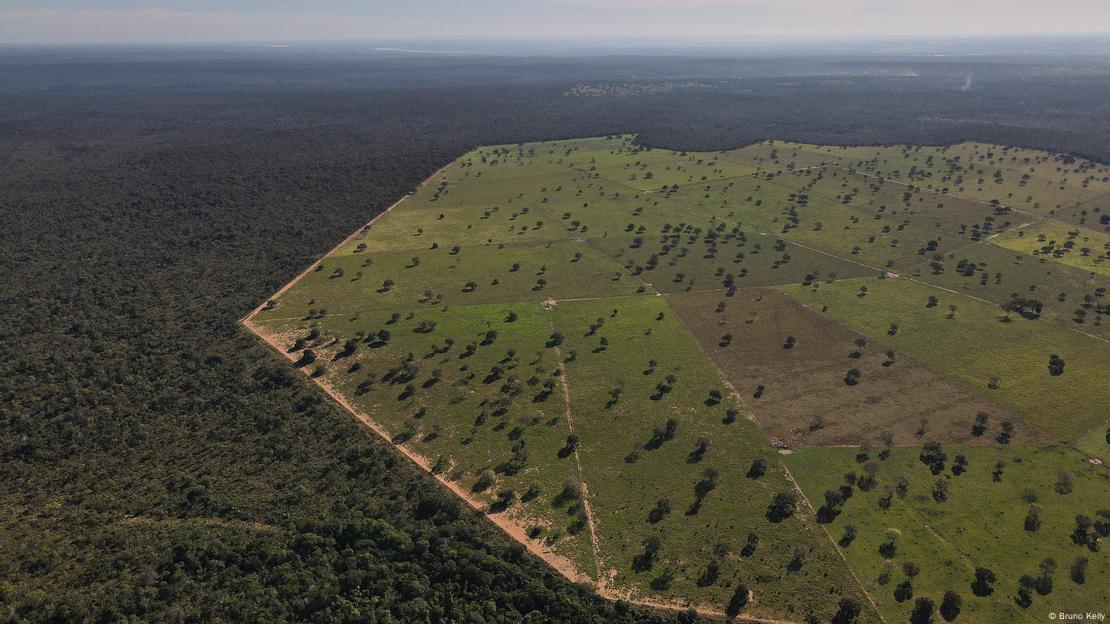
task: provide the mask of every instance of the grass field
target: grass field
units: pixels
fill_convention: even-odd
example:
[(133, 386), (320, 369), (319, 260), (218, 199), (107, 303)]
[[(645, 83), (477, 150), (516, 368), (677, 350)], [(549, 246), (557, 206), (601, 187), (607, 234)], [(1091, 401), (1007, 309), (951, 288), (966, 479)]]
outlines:
[(1040, 318), (1057, 324), (1061, 327), (1110, 339), (1110, 325), (1102, 324), (1102, 315), (1092, 312), (1105, 298), (1106, 289), (1110, 286), (1110, 277), (1031, 254), (1021, 253), (1006, 247), (1009, 233), (985, 243), (973, 243), (922, 263), (908, 273), (912, 277), (1001, 305), (1017, 297), (1034, 299), (1041, 304)]
[[(631, 135), (477, 148), (443, 169), (391, 210), (354, 234), (246, 321), (300, 368), (532, 549), (568, 575), (594, 583), (607, 596), (714, 614), (742, 614), (788, 622), (831, 621), (843, 602), (859, 608), (858, 622), (904, 621), (914, 602), (892, 597), (906, 556), (922, 566), (913, 590), (937, 600), (950, 588), (964, 595), (964, 622), (1030, 619), (1012, 598), (1019, 577), (1049, 555), (1058, 561), (1053, 597), (1090, 605), (1105, 599), (1106, 555), (1091, 550), (1086, 585), (1065, 579), (1078, 548), (1067, 539), (1074, 516), (1110, 506), (1106, 469), (1086, 459), (1106, 456), (1109, 353), (1101, 318), (1106, 312), (1100, 198), (1110, 190), (1101, 165), (991, 146), (842, 148), (769, 141), (722, 153), (683, 153), (640, 146)], [(924, 444), (938, 443), (969, 461), (942, 505), (928, 495), (937, 479), (918, 458)], [(878, 479), (829, 514), (823, 495), (851, 471)], [(1017, 484), (1034, 489), (1047, 516), (1037, 542), (1019, 526), (1029, 506)], [(998, 592), (981, 600), (968, 590), (975, 564), (998, 567)], [(875, 500), (904, 473), (911, 477), (908, 492), (880, 512)], [(898, 556), (884, 557), (876, 549), (886, 529), (902, 531)], [(849, 520), (860, 532), (851, 547), (836, 544)], [(1055, 493), (1060, 471), (1068, 471), (1072, 494)], [(897, 569), (890, 583), (877, 581), (889, 558)], [(1051, 355), (1064, 360), (1062, 375), (1049, 372)], [(990, 479), (998, 461), (1007, 465), (1002, 483)]]
[[(928, 595), (939, 605), (945, 591), (955, 591), (964, 599), (961, 620), (972, 622), (1041, 622), (1049, 610), (1100, 611), (1110, 598), (1110, 584), (1092, 582), (1110, 572), (1110, 558), (1072, 541), (1077, 513), (1092, 517), (1107, 504), (1106, 492), (1110, 484), (1104, 467), (1091, 465), (1081, 454), (1061, 447), (943, 445), (948, 461), (940, 475), (934, 475), (915, 449), (893, 449), (885, 460), (873, 449), (862, 462), (857, 448), (802, 448), (786, 460), (811, 500), (824, 501), (824, 492), (846, 484), (843, 474), (865, 475), (865, 465), (874, 465), (875, 484), (864, 491), (859, 485), (826, 527), (839, 541), (850, 524), (856, 528), (856, 538), (841, 549), (888, 622), (906, 622), (915, 600), (894, 594), (906, 577), (903, 566), (910, 561), (921, 570), (910, 582), (913, 597)], [(1024, 607), (1016, 602), (1020, 576), (1043, 577), (1040, 565), (1046, 558), (1055, 561), (1051, 590), (1043, 594), (1044, 587), (1033, 590), (1031, 605)], [(998, 577), (992, 594), (978, 597), (973, 589), (976, 568), (987, 567)], [(1089, 559), (1086, 582), (1078, 583), (1069, 576), (1072, 564), (1080, 557)], [(1031, 509), (1037, 509), (1040, 520), (1037, 530), (1027, 530), (1025, 521)], [(893, 551), (880, 552), (891, 528), (897, 529)], [(946, 500), (938, 501), (934, 496), (938, 479), (948, 484)], [(957, 455), (966, 457), (967, 468), (956, 476), (952, 469)], [(1065, 494), (1059, 484), (1062, 472), (1070, 475), (1071, 487)], [(994, 476), (999, 463), (1003, 464), (997, 482)], [(898, 485), (905, 477), (904, 493)]]
[(1103, 276), (1110, 276), (1110, 235), (1076, 227), (1055, 221), (1042, 221), (1016, 232), (1010, 233), (997, 239), (994, 244), (1016, 251), (1051, 260), (1086, 271), (1096, 273)]

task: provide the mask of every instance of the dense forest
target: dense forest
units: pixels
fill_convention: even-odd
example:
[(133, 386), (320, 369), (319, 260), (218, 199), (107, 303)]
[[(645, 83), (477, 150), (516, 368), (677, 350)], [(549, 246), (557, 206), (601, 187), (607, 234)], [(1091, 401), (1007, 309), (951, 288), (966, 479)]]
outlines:
[[(0, 340), (0, 585), (0, 621), (21, 622), (279, 622), (637, 622), (692, 617), (652, 613), (601, 600), (550, 571), (354, 421), (239, 326), (240, 318), (339, 240), (458, 154), (478, 145), (635, 131), (644, 143), (682, 149), (720, 149), (771, 137), (823, 143), (942, 143), (967, 139), (1061, 150), (1110, 161), (1110, 82), (1088, 79), (1107, 65), (1093, 61), (1074, 71), (1051, 71), (1043, 63), (981, 62), (972, 67), (915, 61), (876, 70), (875, 61), (772, 64), (723, 60), (627, 59), (539, 61), (471, 60), (442, 66), (434, 60), (342, 61), (55, 58), (45, 54), (0, 57)], [(686, 75), (713, 82), (629, 97), (567, 95), (576, 83), (672, 79)], [(734, 79), (741, 65), (752, 78)]]

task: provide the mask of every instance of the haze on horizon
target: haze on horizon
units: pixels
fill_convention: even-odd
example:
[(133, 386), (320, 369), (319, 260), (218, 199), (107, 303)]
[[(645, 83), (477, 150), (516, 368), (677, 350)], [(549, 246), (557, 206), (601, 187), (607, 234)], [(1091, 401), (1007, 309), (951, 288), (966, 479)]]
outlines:
[(0, 44), (128, 44), (361, 41), (376, 39), (437, 39), (532, 38), (563, 39), (698, 38), (721, 40), (880, 37), (955, 37), (1102, 34), (1110, 32), (1110, 3), (1103, 0), (786, 0), (373, 0), (319, 0), (308, 2), (285, 0), (130, 0), (6, 0), (0, 3)]

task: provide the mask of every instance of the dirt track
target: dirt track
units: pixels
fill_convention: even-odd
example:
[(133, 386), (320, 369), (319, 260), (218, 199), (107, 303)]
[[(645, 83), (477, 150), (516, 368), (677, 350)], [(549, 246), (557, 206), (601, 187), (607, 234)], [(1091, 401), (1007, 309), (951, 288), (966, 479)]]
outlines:
[[(583, 483), (583, 498), (592, 545), (598, 568), (598, 581), (585, 577), (570, 560), (542, 547), (540, 542), (528, 538), (525, 527), (515, 522), (505, 514), (489, 514), (487, 506), (458, 484), (433, 471), (431, 463), (424, 457), (401, 444), (394, 443), (388, 432), (367, 414), (354, 405), (333, 387), (321, 378), (314, 378), (314, 382), (332, 399), (368, 428), (465, 502), (473, 509), (550, 566), (570, 581), (590, 585), (601, 597), (611, 600), (622, 600), (645, 608), (670, 611), (684, 611), (691, 608), (704, 617), (719, 619), (728, 618), (723, 611), (709, 606), (632, 598), (621, 592), (610, 589), (605, 582), (602, 560), (597, 545), (596, 531), (588, 501), (588, 491)], [(393, 210), (413, 193), (409, 193), (384, 210), (311, 264), (303, 271), (240, 320), (244, 327), (291, 362), (298, 358), (278, 342), (278, 337), (266, 331), (253, 322), (254, 317), (266, 308), (270, 301), (278, 298), (316, 268), (324, 259), (337, 251), (371, 226), (379, 218)], [(729, 619), (733, 621), (769, 624), (797, 624), (789, 621), (739, 615)], [(567, 402), (567, 422), (571, 424), (568, 389), (564, 377), (562, 386)], [(424, 181), (418, 188), (425, 186), (445, 172), (446, 165)]]

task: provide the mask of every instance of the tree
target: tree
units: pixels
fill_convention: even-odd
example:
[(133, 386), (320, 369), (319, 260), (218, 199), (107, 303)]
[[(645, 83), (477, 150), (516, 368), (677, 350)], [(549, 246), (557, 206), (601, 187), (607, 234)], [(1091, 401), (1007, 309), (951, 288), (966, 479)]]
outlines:
[(795, 572), (799, 570), (803, 567), (806, 550), (800, 547), (796, 547), (792, 558), (787, 567), (787, 571)]
[(862, 612), (862, 606), (858, 600), (850, 597), (845, 597), (840, 599), (837, 610), (832, 620), (832, 624), (854, 624)]
[(974, 595), (981, 597), (990, 595), (994, 592), (993, 584), (996, 582), (997, 578), (994, 572), (988, 568), (982, 567), (978, 567), (975, 571), (975, 580), (971, 586)]
[(841, 506), (845, 499), (845, 495), (840, 489), (835, 490), (827, 490), (824, 495), (825, 503), (817, 512), (817, 521), (821, 523), (827, 523), (832, 522), (841, 510)]
[(958, 616), (962, 609), (962, 597), (955, 591), (949, 590), (945, 592), (939, 611), (942, 617), (949, 622), (954, 621)]
[(884, 531), (884, 540), (880, 545), (878, 549), (881, 555), (887, 559), (893, 559), (897, 552), (897, 544), (898, 540), (901, 536), (901, 532), (895, 528), (889, 528)]
[(855, 525), (848, 522), (844, 527), (842, 537), (838, 540), (838, 544), (842, 547), (847, 548), (853, 543), (857, 535), (857, 529)]
[(902, 581), (895, 589), (893, 595), (896, 601), (901, 603), (906, 601), (913, 597), (913, 588), (911, 579), (907, 578)]
[(920, 461), (930, 467), (932, 474), (939, 475), (943, 470), (947, 455), (942, 451), (940, 442), (930, 441), (924, 444), (919, 456)]
[(1055, 376), (1059, 376), (1063, 374), (1065, 365), (1065, 361), (1056, 354), (1052, 354), (1049, 358), (1048, 365), (1050, 375)]
[(295, 362), (294, 366), (301, 368), (305, 367), (316, 361), (316, 355), (312, 349), (306, 349), (302, 354), (302, 356)]
[(934, 500), (939, 503), (947, 501), (949, 496), (949, 482), (947, 477), (939, 477), (935, 483), (932, 493)]
[(669, 589), (673, 582), (675, 575), (675, 571), (673, 567), (667, 566), (660, 574), (650, 582), (650, 587), (658, 591), (665, 591)]
[(750, 531), (746, 538), (745, 546), (741, 549), (740, 554), (745, 557), (750, 557), (755, 551), (758, 546), (759, 540), (758, 535)]
[(910, 617), (911, 624), (928, 624), (933, 621), (933, 615), (935, 611), (935, 603), (931, 598), (923, 596), (917, 599), (913, 610)]
[(563, 446), (557, 454), (560, 459), (567, 457), (575, 452), (580, 446), (580, 441), (577, 434), (569, 434), (566, 438)]
[(642, 541), (643, 551), (633, 559), (633, 569), (637, 571), (646, 571), (651, 569), (655, 562), (662, 547), (662, 542), (657, 536), (650, 536)]
[(996, 442), (1000, 444), (1008, 444), (1012, 437), (1015, 428), (1012, 422), (1007, 420), (1002, 423), (1000, 432), (996, 438)]
[(1016, 604), (1023, 608), (1028, 608), (1032, 603), (1032, 591), (1036, 584), (1037, 580), (1030, 575), (1022, 575), (1019, 580), (1018, 585), (1018, 590), (1014, 600)]
[(703, 472), (703, 476), (694, 486), (694, 491), (696, 499), (700, 500), (705, 498), (712, 490), (716, 488), (718, 477), (718, 472), (712, 468), (706, 468)]
[(1037, 578), (1035, 587), (1038, 593), (1042, 595), (1046, 595), (1052, 592), (1053, 588), (1053, 575), (1057, 567), (1056, 561), (1051, 558), (1044, 558), (1038, 565), (1041, 575)]
[(1030, 532), (1034, 532), (1038, 531), (1042, 523), (1041, 516), (1041, 506), (1033, 504), (1030, 507), (1024, 521), (1024, 529)]
[(1083, 514), (1076, 514), (1075, 519), (1076, 525), (1072, 534), (1072, 541), (1077, 545), (1083, 546), (1084, 545), (1095, 544), (1097, 549), (1097, 537), (1089, 534), (1092, 524), (1091, 518)]
[(851, 368), (847, 373), (844, 379), (844, 384), (851, 386), (857, 385), (859, 382), (862, 374), (860, 370), (856, 368)]
[(1080, 556), (1075, 559), (1071, 565), (1070, 570), (1070, 577), (1076, 584), (1084, 584), (1086, 580), (1086, 571), (1090, 560), (1086, 557)]
[(713, 585), (719, 577), (720, 569), (720, 561), (715, 558), (710, 560), (705, 568), (697, 580), (697, 587), (707, 587)]
[(726, 615), (733, 617), (737, 616), (740, 612), (748, 603), (750, 599), (750, 589), (744, 584), (739, 582), (732, 596), (726, 609)]
[(958, 476), (965, 472), (968, 464), (966, 456), (962, 454), (960, 454), (955, 457), (952, 468), (952, 475)]
[(972, 435), (977, 437), (982, 436), (985, 432), (989, 416), (986, 412), (980, 412), (976, 415), (974, 424), (971, 431)]
[(691, 464), (700, 462), (707, 452), (710, 445), (709, 440), (705, 438), (700, 438), (696, 443), (694, 449), (688, 454), (687, 463), (691, 463)]
[(669, 498), (663, 497), (658, 499), (655, 505), (649, 513), (648, 518), (649, 522), (654, 523), (658, 522), (672, 512), (672, 504)]
[(759, 457), (759, 458), (754, 459), (747, 473), (747, 477), (751, 479), (757, 479), (761, 477), (766, 473), (767, 467), (767, 461), (763, 458)]
[(495, 476), (492, 470), (487, 469), (482, 472), (474, 484), (472, 489), (476, 492), (480, 492), (489, 488), (495, 482)]
[(1060, 494), (1068, 494), (1072, 492), (1073, 488), (1073, 478), (1070, 472), (1066, 471), (1060, 471), (1058, 474), (1058, 479), (1054, 486), (1055, 491)]
[(858, 479), (857, 484), (861, 490), (867, 492), (874, 488), (878, 484), (877, 474), (880, 468), (880, 464), (875, 461), (867, 461), (863, 467), (864, 474)]
[(797, 503), (797, 498), (794, 492), (790, 491), (783, 491), (775, 494), (769, 507), (766, 515), (771, 522), (779, 522), (793, 515), (795, 511)]

